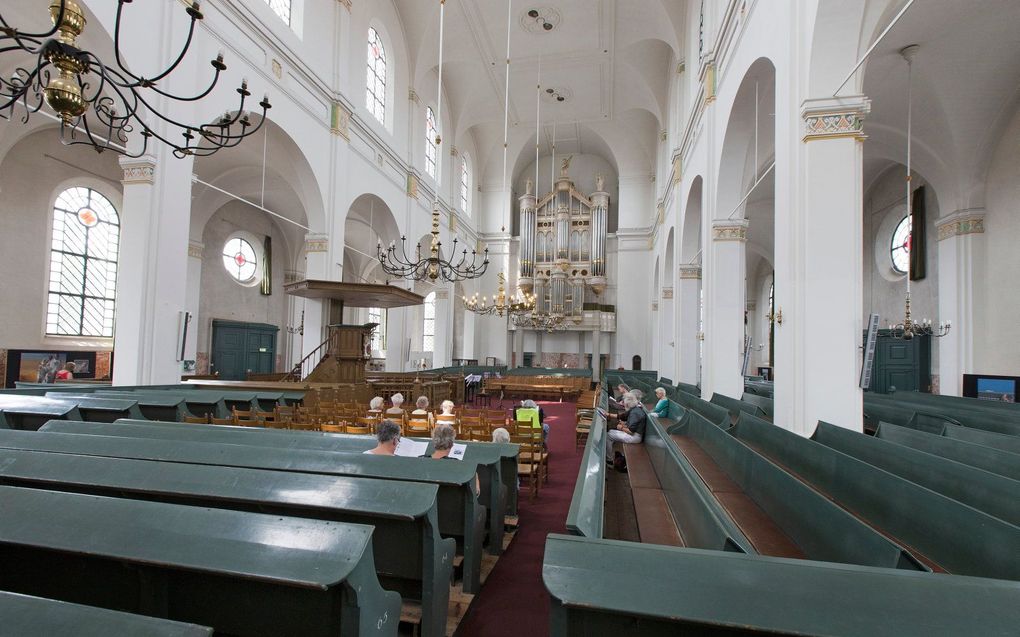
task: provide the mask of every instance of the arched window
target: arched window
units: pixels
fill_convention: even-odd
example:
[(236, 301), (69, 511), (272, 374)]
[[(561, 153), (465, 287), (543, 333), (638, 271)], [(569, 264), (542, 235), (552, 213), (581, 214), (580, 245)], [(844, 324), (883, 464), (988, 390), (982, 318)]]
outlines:
[(115, 299), (119, 242), (119, 217), (111, 202), (98, 192), (86, 187), (73, 187), (61, 193), (54, 203), (46, 334), (113, 338), (114, 332)]
[(370, 27), (368, 32), (367, 75), (366, 106), (370, 113), (381, 123), (385, 125), (386, 110), (387, 70), (386, 53), (381, 36), (375, 29)]
[(292, 4), (291, 0), (266, 0), (271, 9), (289, 26), (291, 22)]
[(469, 205), (470, 176), (466, 157), (462, 158), (460, 176), (460, 201), (462, 210), (466, 214), (470, 214)]
[(371, 339), (371, 348), (374, 354), (378, 353), (380, 355), (385, 356), (386, 344), (386, 318), (385, 311), (380, 308), (368, 308), (368, 322), (379, 324), (373, 331)]
[(431, 107), (426, 107), (426, 134), (425, 157), (425, 164), (426, 172), (435, 180), (437, 176), (437, 158), (438, 150), (436, 142), (437, 132), (437, 127), (435, 115)]
[(423, 306), (423, 351), (433, 352), (435, 343), (435, 314), (436, 292), (431, 292), (425, 298)]
[(905, 274), (909, 271), (910, 259), (911, 222), (909, 216), (905, 216), (898, 224), (892, 236), (890, 248), (890, 256), (893, 269), (898, 273)]

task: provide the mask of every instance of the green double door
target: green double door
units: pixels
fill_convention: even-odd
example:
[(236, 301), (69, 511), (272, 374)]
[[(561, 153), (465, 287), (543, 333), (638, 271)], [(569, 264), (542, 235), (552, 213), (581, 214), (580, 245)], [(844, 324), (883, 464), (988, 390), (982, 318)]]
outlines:
[(927, 336), (916, 337), (910, 340), (897, 339), (890, 330), (879, 330), (876, 346), (873, 372), (870, 390), (880, 393), (886, 393), (893, 390), (931, 392), (931, 338)]
[(219, 372), (219, 377), (224, 380), (245, 380), (249, 374), (263, 374), (275, 372), (275, 355), (278, 327), (273, 325), (254, 323), (244, 323), (221, 320), (213, 320), (213, 343), (211, 357), (211, 372)]

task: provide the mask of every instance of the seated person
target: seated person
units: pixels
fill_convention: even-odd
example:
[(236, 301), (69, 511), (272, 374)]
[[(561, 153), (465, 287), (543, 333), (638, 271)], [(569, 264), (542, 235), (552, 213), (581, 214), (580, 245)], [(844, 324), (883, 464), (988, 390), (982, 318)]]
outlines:
[(658, 399), (653, 411), (660, 418), (667, 418), (669, 411), (669, 401), (666, 396), (666, 390), (661, 387), (655, 388), (655, 394)]
[(619, 422), (607, 432), (607, 461), (613, 462), (613, 443), (617, 441), (627, 444), (638, 444), (642, 442), (647, 419), (644, 410), (640, 408), (639, 403), (633, 393), (629, 393), (624, 396), (623, 402), (627, 410), (627, 416), (625, 422)]
[(384, 404), (384, 400), (381, 396), (377, 396), (372, 398), (369, 404), (369, 408), (368, 412), (369, 416), (373, 416), (378, 417), (382, 415), (382, 409)]
[(427, 419), (430, 425), (434, 424), (434, 418), (432, 414), (428, 409), (429, 405), (429, 399), (425, 396), (420, 396), (416, 401), (416, 409), (412, 411), (410, 415), (412, 419), (426, 420)]
[(614, 396), (618, 401), (622, 399), (623, 394), (627, 393), (630, 389), (626, 385), (621, 383), (617, 386), (616, 391)]
[(510, 443), (510, 436), (508, 430), (503, 427), (497, 427), (492, 432), (492, 442), (497, 443)]
[[(453, 426), (447, 423), (440, 422), (433, 430), (432, 437), (434, 450), (431, 456), (434, 459), (448, 459), (456, 438), (456, 432)], [(476, 494), (480, 492), (480, 482), (476, 473), (474, 490)]]
[(55, 376), (55, 380), (61, 381), (62, 380), (72, 380), (74, 377), (73, 373), (75, 370), (75, 364), (72, 362), (67, 362), (64, 366), (60, 371), (56, 372)]
[(456, 418), (454, 412), (455, 406), (453, 402), (449, 400), (444, 400), (441, 404), (441, 413), (436, 415), (435, 418), (438, 421), (455, 422)]
[(391, 401), (392, 406), (384, 412), (386, 417), (396, 417), (403, 418), (404, 414), (404, 411), (402, 407), (404, 400), (404, 396), (400, 393), (392, 394)]
[(644, 395), (643, 391), (635, 388), (630, 390), (630, 393), (634, 395), (638, 402), (641, 403)]
[(543, 441), (547, 438), (549, 427), (544, 421), (544, 411), (532, 400), (524, 400), (521, 404), (515, 411), (515, 419), (519, 421), (531, 421), (533, 428), (541, 428), (542, 432)]
[(394, 455), (401, 436), (401, 430), (399, 425), (389, 420), (383, 420), (376, 428), (377, 446), (363, 452), (364, 454), (381, 455)]

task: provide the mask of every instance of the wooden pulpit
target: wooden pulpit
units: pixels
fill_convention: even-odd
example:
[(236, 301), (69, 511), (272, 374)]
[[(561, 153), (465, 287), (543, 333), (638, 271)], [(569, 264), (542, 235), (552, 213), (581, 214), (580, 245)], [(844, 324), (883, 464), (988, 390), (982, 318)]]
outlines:
[(347, 325), (339, 324), (329, 325), (329, 344), (327, 354), (305, 380), (306, 382), (323, 383), (360, 383), (364, 381), (366, 363), (371, 357), (371, 336), (378, 323), (368, 323), (363, 325)]

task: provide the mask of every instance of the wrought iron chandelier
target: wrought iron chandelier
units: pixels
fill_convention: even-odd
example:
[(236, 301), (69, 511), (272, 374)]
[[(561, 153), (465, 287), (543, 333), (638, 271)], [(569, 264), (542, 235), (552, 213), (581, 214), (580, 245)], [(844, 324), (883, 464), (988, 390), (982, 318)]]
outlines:
[[(460, 260), (455, 263), (457, 257), (458, 239), (454, 238), (451, 260), (444, 258), (441, 253), (439, 191), (437, 186), (433, 198), (431, 239), (427, 257), (423, 257), (421, 243), (416, 244), (414, 259), (407, 252), (407, 237), (402, 235), (400, 239), (401, 246), (398, 254), (395, 240), (385, 250), (380, 240), (377, 245), (377, 257), (384, 272), (391, 278), (421, 281), (427, 279), (433, 282), (439, 279), (449, 282), (478, 278), (486, 272), (488, 265), (488, 248), (483, 251), (481, 264), (477, 259), (477, 250), (471, 250), (471, 261), (467, 259), (468, 248), (463, 249)], [(442, 127), (442, 80), (445, 9), (445, 0), (440, 0), (439, 55), (437, 101), (437, 126)], [(437, 133), (435, 143), (437, 149), (441, 149), (441, 136)], [(439, 162), (436, 166), (438, 184)]]
[[(77, 40), (87, 26), (84, 12), (74, 0), (50, 0), (49, 14), (54, 27), (45, 32), (33, 33), (13, 28), (0, 14), (0, 53), (22, 53), (34, 58), (34, 64), (17, 67), (10, 77), (0, 77), (0, 112), (11, 114), (18, 103), (26, 110), (21, 122), (26, 122), (46, 104), (59, 118), (61, 142), (68, 145), (88, 144), (100, 152), (108, 149), (133, 158), (145, 154), (151, 137), (172, 147), (174, 156), (208, 156), (223, 148), (234, 147), (261, 128), (271, 104), (266, 96), (259, 103), (262, 115), (256, 119), (244, 108), (250, 96), (245, 80), (236, 90), (240, 97), (237, 111), (223, 115), (212, 123), (195, 125), (178, 122), (156, 108), (162, 98), (179, 102), (197, 102), (212, 92), (226, 66), (221, 52), (211, 63), (215, 73), (206, 89), (194, 96), (177, 96), (159, 88), (159, 84), (179, 66), (191, 45), (196, 25), (203, 17), (198, 0), (187, 3), (185, 10), (191, 19), (187, 38), (181, 51), (168, 67), (153, 76), (137, 76), (125, 67), (120, 47), (122, 10), (132, 0), (118, 0), (114, 33), (114, 61), (109, 65), (92, 52), (78, 48)], [(135, 154), (125, 147), (136, 130), (142, 140), (141, 149)], [(173, 142), (174, 132), (181, 137)], [(151, 114), (151, 124), (144, 118)]]
[[(937, 338), (947, 336), (951, 329), (951, 321), (946, 321), (936, 325), (929, 319), (924, 319), (919, 322), (912, 319), (911, 312), (911, 282), (913, 258), (908, 261), (906, 280), (905, 312), (904, 321), (890, 328), (893, 337), (904, 340), (911, 340), (916, 336), (931, 336)], [(909, 237), (913, 237), (913, 200), (911, 183), (912, 117), (912, 61), (919, 47), (914, 45), (903, 48), (900, 52), (907, 63), (908, 74), (907, 93), (907, 138), (906, 161), (906, 189), (907, 215), (909, 230)]]
[(501, 317), (505, 315), (510, 316), (532, 312), (535, 308), (536, 301), (534, 296), (520, 291), (513, 297), (508, 297), (505, 290), (505, 276), (501, 271), (498, 275), (498, 292), (493, 297), (491, 305), (485, 295), (480, 298), (476, 292), (471, 298), (464, 296), (462, 300), (466, 309), (480, 315), (497, 315)]

